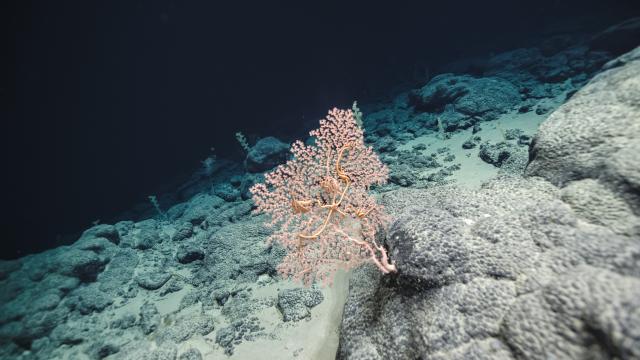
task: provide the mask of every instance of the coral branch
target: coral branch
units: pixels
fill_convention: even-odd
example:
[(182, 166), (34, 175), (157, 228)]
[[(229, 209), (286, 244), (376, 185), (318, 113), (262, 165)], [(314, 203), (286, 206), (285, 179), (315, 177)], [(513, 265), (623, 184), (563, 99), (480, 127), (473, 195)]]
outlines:
[(365, 262), (371, 262), (385, 273), (396, 271), (395, 265), (389, 261), (386, 249), (376, 243), (374, 239), (377, 232), (386, 227), (388, 220), (382, 209), (367, 192), (371, 185), (386, 183), (388, 170), (371, 148), (364, 145), (362, 128), (357, 127), (352, 111), (333, 109), (326, 118), (320, 121), (320, 127), (309, 134), (315, 138), (315, 145), (306, 145), (300, 141), (294, 142), (291, 149), (293, 156), (287, 163), (279, 166), (272, 172), (265, 175), (265, 183), (254, 185), (251, 189), (256, 206), (256, 212), (270, 214), (271, 220), (268, 224), (276, 230), (268, 241), (276, 241), (288, 249), (288, 254), (278, 268), (281, 274), (301, 280), (308, 285), (315, 279), (330, 282), (337, 268), (348, 269)]

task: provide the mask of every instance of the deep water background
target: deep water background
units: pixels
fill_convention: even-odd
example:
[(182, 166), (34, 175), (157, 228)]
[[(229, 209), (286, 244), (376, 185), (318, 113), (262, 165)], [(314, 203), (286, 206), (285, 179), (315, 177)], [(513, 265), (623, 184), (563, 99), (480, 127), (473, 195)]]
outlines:
[(1, 258), (12, 258), (75, 241), (77, 234), (98, 219), (106, 222), (152, 194), (167, 190), (198, 167), (213, 146), (218, 157), (241, 161), (243, 154), (233, 134), (242, 130), (252, 143), (256, 138), (273, 135), (287, 141), (304, 135), (333, 106), (349, 107), (355, 98), (362, 103), (390, 93), (393, 87), (434, 71), (451, 61), (527, 45), (556, 32), (599, 30), (640, 13), (637, 0), (588, 1), (473, 1), (373, 3), (369, 2), (286, 2), (140, 1), (15, 1), (2, 12), (6, 43), (1, 54), (4, 69), (0, 83), (4, 193), (2, 211), (3, 247)]

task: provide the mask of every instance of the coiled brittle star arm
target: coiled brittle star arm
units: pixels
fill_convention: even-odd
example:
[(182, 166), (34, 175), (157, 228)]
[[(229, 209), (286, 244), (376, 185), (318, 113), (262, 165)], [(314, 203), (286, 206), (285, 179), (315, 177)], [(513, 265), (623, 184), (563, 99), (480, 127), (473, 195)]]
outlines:
[[(329, 223), (334, 212), (337, 212), (346, 217), (346, 213), (339, 209), (340, 206), (349, 188), (351, 181), (340, 165), (344, 152), (352, 147), (349, 143), (340, 149), (336, 162), (335, 168), (337, 177), (346, 184), (340, 193), (338, 202), (336, 201), (337, 193), (336, 189), (329, 189), (335, 193), (333, 193), (331, 203), (323, 205), (319, 207), (329, 209), (326, 217), (322, 224), (315, 232), (308, 234), (299, 233), (298, 236), (304, 239), (314, 239), (321, 235)], [(306, 203), (310, 200), (302, 201), (298, 201), (294, 200), (293, 205), (296, 211), (296, 206), (302, 203)], [(329, 164), (329, 158), (326, 163)]]

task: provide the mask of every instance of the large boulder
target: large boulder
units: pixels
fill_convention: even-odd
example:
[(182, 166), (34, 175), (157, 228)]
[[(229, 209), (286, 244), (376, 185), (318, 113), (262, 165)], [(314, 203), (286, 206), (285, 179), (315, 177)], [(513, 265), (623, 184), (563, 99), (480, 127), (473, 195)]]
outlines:
[(569, 205), (561, 200), (560, 190), (542, 179), (510, 177), (496, 180), (477, 191), (450, 187), (421, 190), (402, 189), (384, 195), (384, 205), (397, 219), (390, 229), (387, 240), (391, 256), (398, 268), (397, 274), (383, 276), (373, 267), (362, 268), (354, 274), (344, 312), (340, 338), (339, 359), (503, 359), (636, 358), (640, 356), (640, 286), (640, 239), (618, 234), (606, 227), (581, 221)]
[(530, 149), (530, 161), (525, 173), (530, 176), (540, 176), (560, 187), (564, 187), (575, 181), (594, 179), (610, 190), (614, 196), (623, 198), (633, 210), (636, 215), (640, 215), (640, 134), (640, 59), (624, 57), (624, 61), (612, 62), (623, 65), (610, 68), (594, 77), (586, 86), (573, 95), (571, 99), (559, 108), (541, 125)]
[(298, 321), (310, 317), (311, 315), (310, 309), (321, 303), (325, 299), (321, 291), (317, 289), (312, 289), (296, 288), (294, 289), (287, 289), (281, 290), (278, 294), (278, 301), (277, 306), (283, 316), (283, 321)]
[(187, 264), (195, 261), (204, 259), (205, 255), (198, 245), (193, 243), (186, 243), (179, 246), (176, 252), (176, 259), (182, 264)]
[(259, 140), (250, 150), (247, 155), (246, 162), (246, 166), (247, 170), (253, 173), (262, 172), (271, 169), (280, 164), (285, 162), (287, 158), (289, 147), (289, 145), (274, 137), (266, 137)]
[(478, 78), (466, 75), (442, 74), (435, 77), (423, 87), (410, 93), (411, 104), (419, 111), (436, 112), (442, 112), (448, 105), (452, 105), (454, 110), (468, 116), (491, 117), (509, 110), (519, 103), (521, 98), (517, 87), (510, 82), (498, 77), (482, 77)]
[(81, 240), (89, 238), (104, 238), (117, 245), (119, 244), (120, 240), (120, 235), (116, 227), (112, 225), (106, 224), (99, 224), (85, 231), (81, 236)]
[(481, 159), (487, 163), (491, 164), (497, 167), (501, 167), (504, 162), (509, 159), (512, 153), (518, 150), (517, 145), (504, 141), (493, 144), (491, 143), (480, 144), (480, 150), (478, 154)]
[(107, 260), (92, 251), (87, 251), (71, 248), (66, 251), (60, 251), (57, 255), (56, 262), (57, 272), (66, 276), (76, 277), (82, 281), (89, 282), (95, 281), (98, 275), (104, 270)]
[(425, 189), (402, 189), (382, 195), (384, 206), (395, 219), (387, 236), (389, 252), (398, 269), (398, 273), (384, 276), (373, 267), (364, 267), (356, 271), (351, 281), (340, 334), (339, 359), (571, 359), (640, 358), (640, 221), (638, 217), (640, 186), (640, 62), (627, 57), (596, 77), (544, 123), (531, 149), (531, 158), (526, 177), (513, 176), (497, 178), (477, 190), (448, 187)]

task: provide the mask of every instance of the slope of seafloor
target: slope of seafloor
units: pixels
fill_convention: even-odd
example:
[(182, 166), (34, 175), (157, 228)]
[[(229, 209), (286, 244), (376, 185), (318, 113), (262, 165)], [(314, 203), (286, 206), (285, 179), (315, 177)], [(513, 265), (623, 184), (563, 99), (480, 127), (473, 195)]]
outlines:
[[(541, 124), (529, 148), (527, 161), (514, 163), (510, 170), (483, 183), (479, 188), (449, 184), (424, 188), (401, 188), (382, 194), (382, 201), (395, 220), (387, 235), (387, 245), (399, 271), (393, 276), (382, 276), (373, 268), (361, 267), (353, 272), (341, 327), (338, 359), (573, 359), (635, 359), (640, 357), (640, 254), (640, 134), (640, 47), (606, 64), (601, 72), (557, 109)], [(512, 156), (502, 160), (484, 154), (484, 158), (500, 164), (502, 172)]]
[[(359, 335), (383, 336), (374, 325), (367, 329), (345, 327), (345, 320), (362, 320), (353, 308), (359, 293), (366, 302), (369, 295), (347, 279), (353, 274), (341, 274), (331, 288), (304, 288), (278, 278), (275, 267), (283, 256), (282, 249), (264, 244), (269, 232), (264, 226), (265, 217), (251, 214), (252, 204), (248, 188), (264, 174), (286, 158), (289, 144), (267, 136), (252, 146), (243, 165), (222, 160), (207, 162), (192, 177), (169, 193), (158, 195), (159, 213), (150, 204), (136, 206), (115, 224), (100, 224), (86, 230), (75, 243), (0, 264), (0, 357), (4, 359), (218, 359), (222, 358), (311, 359), (334, 359), (340, 342), (341, 356), (348, 359), (354, 349), (379, 351)], [(500, 203), (490, 204), (491, 180), (497, 178), (521, 179), (530, 156), (531, 142), (540, 124), (598, 73), (614, 54), (587, 41), (577, 44), (567, 36), (544, 41), (539, 48), (518, 49), (488, 57), (480, 70), (457, 66), (457, 71), (445, 72), (377, 103), (363, 104), (366, 141), (373, 146), (390, 169), (390, 183), (375, 190), (394, 216), (403, 191), (434, 191), (433, 204), (444, 203), (453, 183), (469, 193), (483, 188), (484, 194), (466, 195), (470, 206), (486, 207), (487, 213), (500, 212)], [(430, 259), (435, 281), (465, 281), (457, 271), (476, 271), (467, 264), (448, 264), (457, 254), (444, 254), (451, 257)], [(410, 273), (407, 250), (391, 242), (393, 256), (402, 271)], [(434, 333), (422, 334), (447, 356), (447, 335), (458, 335), (452, 327), (439, 338)], [(432, 209), (427, 211), (435, 225), (448, 225), (447, 215)], [(380, 320), (401, 337), (407, 323)], [(540, 185), (535, 195), (547, 200), (551, 188)], [(455, 311), (474, 311), (487, 305), (481, 301)], [(629, 233), (634, 219), (615, 226)], [(547, 225), (541, 217), (522, 224), (531, 227), (538, 221)], [(511, 273), (490, 273), (496, 280)], [(504, 203), (515, 208), (519, 197)], [(452, 336), (448, 341), (452, 344), (465, 343)], [(464, 205), (452, 204), (452, 214)], [(380, 285), (362, 280), (374, 290)], [(567, 194), (576, 204), (580, 196)], [(347, 298), (351, 305), (342, 310)], [(537, 165), (541, 173), (547, 170)]]

